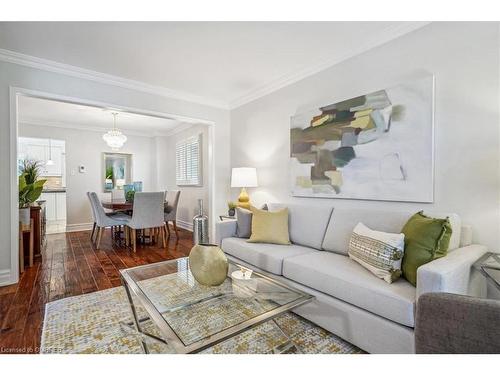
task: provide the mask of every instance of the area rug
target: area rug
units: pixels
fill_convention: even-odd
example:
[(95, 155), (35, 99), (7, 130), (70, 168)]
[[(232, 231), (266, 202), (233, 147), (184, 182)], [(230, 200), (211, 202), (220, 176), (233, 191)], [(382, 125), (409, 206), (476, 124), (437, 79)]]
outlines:
[[(143, 353), (140, 338), (132, 329), (124, 327), (120, 322), (131, 323), (132, 316), (124, 288), (114, 288), (79, 296), (71, 297), (48, 303), (46, 307), (40, 353), (45, 354), (51, 353), (126, 354)], [(202, 353), (241, 354), (260, 354), (280, 352), (280, 348), (288, 342), (287, 335), (295, 346), (284, 352), (297, 353), (353, 354), (362, 353), (360, 349), (310, 322), (292, 313), (287, 313), (271, 321), (266, 322), (203, 351)], [(150, 353), (172, 353), (172, 349), (167, 345), (149, 339), (147, 345)], [(141, 327), (148, 333), (159, 335), (153, 323), (147, 322)], [(138, 308), (138, 316), (144, 316), (145, 312)]]

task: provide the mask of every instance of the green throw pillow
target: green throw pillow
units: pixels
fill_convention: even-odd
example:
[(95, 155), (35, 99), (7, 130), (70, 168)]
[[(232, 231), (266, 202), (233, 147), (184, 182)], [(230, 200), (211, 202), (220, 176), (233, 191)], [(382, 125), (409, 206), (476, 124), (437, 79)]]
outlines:
[(448, 218), (444, 219), (438, 219), (427, 217), (420, 211), (412, 216), (403, 227), (402, 232), (405, 236), (405, 248), (402, 266), (403, 277), (407, 279), (410, 283), (416, 286), (417, 282), (417, 268), (435, 259), (440, 258), (446, 255), (449, 245), (452, 229)]

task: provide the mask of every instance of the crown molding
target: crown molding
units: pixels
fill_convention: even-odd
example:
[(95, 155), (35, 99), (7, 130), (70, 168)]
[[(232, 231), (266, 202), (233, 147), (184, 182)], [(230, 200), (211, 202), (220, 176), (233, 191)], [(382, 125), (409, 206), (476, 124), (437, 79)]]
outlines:
[(245, 94), (227, 102), (220, 100), (212, 99), (145, 83), (78, 67), (3, 49), (0, 49), (0, 61), (21, 65), (93, 81), (161, 96), (227, 110), (231, 110), (241, 106), (301, 80), (305, 78), (318, 73), (346, 60), (429, 24), (431, 22), (415, 22), (411, 21), (387, 27), (384, 31), (366, 39), (364, 43), (358, 44), (347, 50), (341, 55), (334, 58), (324, 60), (318, 63), (283, 76), (257, 88), (250, 90)]
[(175, 135), (181, 132), (189, 129), (199, 124), (184, 123), (179, 125), (167, 132), (160, 134), (158, 134), (158, 136), (167, 137)]
[(255, 89), (251, 90), (245, 94), (229, 102), (229, 109), (231, 110), (258, 99), (275, 91), (299, 81), (305, 78), (318, 73), (346, 60), (390, 41), (427, 25), (431, 22), (405, 22), (405, 23), (388, 27), (382, 32), (377, 34), (373, 37), (367, 38), (365, 42), (352, 47), (340, 56), (330, 59), (323, 60), (317, 64), (302, 69), (283, 76), (269, 83)]
[(46, 59), (36, 57), (0, 48), (0, 61), (6, 62), (65, 75), (92, 81), (147, 93), (157, 95), (168, 98), (186, 101), (194, 103), (227, 110), (228, 106), (226, 102), (221, 101), (199, 96), (184, 92), (170, 89), (112, 75), (91, 70)]
[[(97, 132), (103, 134), (112, 128), (108, 127), (105, 128), (72, 123), (69, 123), (57, 121), (48, 121), (40, 120), (33, 118), (23, 118), (19, 120), (19, 124), (29, 125), (34, 126), (43, 126), (64, 129), (79, 130)], [(147, 133), (139, 131), (132, 130), (120, 128), (120, 131), (124, 134), (128, 136), (136, 136), (152, 138), (162, 136), (169, 136), (185, 129), (191, 126), (195, 126), (193, 124), (189, 124), (181, 123), (172, 129), (168, 131), (164, 132), (155, 132)]]

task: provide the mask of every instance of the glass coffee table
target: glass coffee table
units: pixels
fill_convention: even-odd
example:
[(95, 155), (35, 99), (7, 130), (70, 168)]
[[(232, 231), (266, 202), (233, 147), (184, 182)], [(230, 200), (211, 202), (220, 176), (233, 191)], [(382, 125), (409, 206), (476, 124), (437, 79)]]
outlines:
[[(166, 352), (181, 353), (196, 353), (276, 317), (314, 299), (314, 297), (270, 277), (254, 271), (230, 261), (228, 274), (223, 284), (215, 287), (203, 286), (194, 279), (189, 267), (189, 257), (141, 266), (120, 271), (123, 284), (126, 290), (134, 321), (123, 322), (122, 325), (140, 336), (142, 347), (145, 353), (151, 352), (148, 346), (162, 344), (169, 348)], [(288, 342), (275, 350), (278, 352), (287, 351), (294, 346), (288, 336), (282, 331)], [(251, 275), (249, 279), (235, 278), (242, 271)]]

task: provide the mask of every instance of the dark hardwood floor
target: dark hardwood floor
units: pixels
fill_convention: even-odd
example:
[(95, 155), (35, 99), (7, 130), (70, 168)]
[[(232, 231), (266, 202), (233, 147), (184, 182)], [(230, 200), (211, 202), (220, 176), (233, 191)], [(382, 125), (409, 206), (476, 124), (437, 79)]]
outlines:
[(161, 243), (157, 245), (139, 245), (135, 254), (128, 248), (112, 244), (109, 229), (103, 237), (99, 251), (90, 240), (90, 235), (88, 231), (48, 235), (46, 248), (42, 255), (41, 259), (37, 259), (33, 267), (27, 268), (22, 275), (18, 284), (0, 287), (0, 353), (38, 353), (39, 350), (45, 303), (64, 298), (89, 293), (121, 285), (118, 271), (122, 269), (187, 256), (192, 246), (192, 233), (179, 228), (179, 239), (175, 236), (173, 229), (166, 249), (161, 247)]

